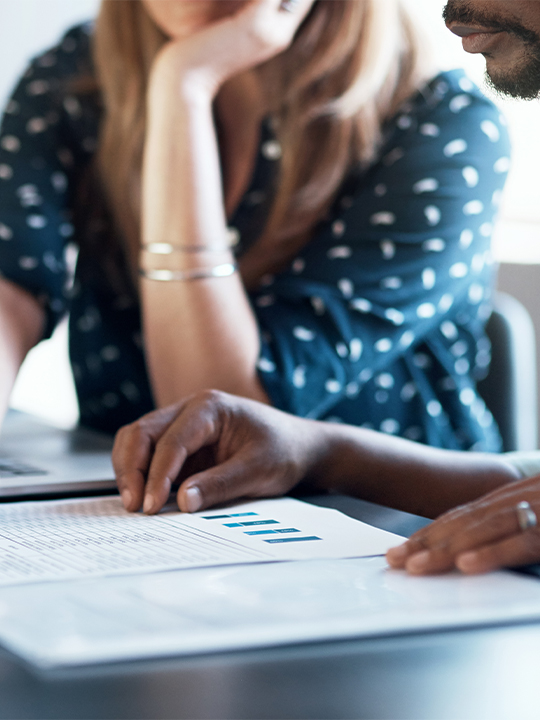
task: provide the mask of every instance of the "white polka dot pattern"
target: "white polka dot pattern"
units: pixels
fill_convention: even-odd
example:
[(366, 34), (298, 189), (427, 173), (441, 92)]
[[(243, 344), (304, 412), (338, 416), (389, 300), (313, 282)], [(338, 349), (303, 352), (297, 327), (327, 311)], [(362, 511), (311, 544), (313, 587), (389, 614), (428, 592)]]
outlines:
[(457, 95), (450, 101), (449, 106), (451, 112), (457, 113), (461, 112), (465, 108), (466, 108), (470, 105), (472, 101), (470, 95)]
[(293, 334), (295, 338), (303, 342), (309, 342), (314, 340), (315, 336), (314, 332), (304, 327), (298, 326), (293, 329)]
[[(374, 419), (362, 417), (362, 425), (424, 441), (435, 432), (440, 437), (453, 434), (447, 417), (455, 417), (456, 402), (464, 409), (454, 441), (460, 446), (474, 445), (478, 436), (469, 434), (471, 422), (479, 427), (478, 416), (473, 422), (471, 410), (476, 400), (467, 406), (472, 371), (489, 361), (489, 354), (476, 352), (469, 323), (485, 322), (488, 263), (487, 242), (493, 230), (492, 209), (500, 187), (492, 169), (507, 170), (509, 165), (485, 119), (495, 124), (501, 138), (507, 138), (490, 107), (486, 118), (477, 112), (477, 92), (469, 79), (461, 77), (456, 91), (446, 82), (436, 87), (450, 114), (461, 121), (452, 128), (449, 120), (418, 121), (412, 106), (396, 118), (397, 142), (384, 153), (380, 170), (366, 188), (365, 202), (348, 186), (326, 222), (326, 233), (321, 236), (321, 268), (330, 269), (335, 262), (334, 278), (339, 296), (351, 313), (351, 331), (358, 327), (356, 343), (347, 340), (348, 330), (341, 326), (343, 316), (322, 292), (308, 299), (314, 315), (341, 328), (331, 350), (344, 369), (356, 367), (356, 378), (343, 383), (329, 366), (324, 388), (328, 398), (342, 397), (329, 417), (356, 423), (352, 402), (372, 395)], [(407, 185), (406, 163), (413, 163), (405, 137), (424, 138), (423, 143), (434, 143), (429, 155), (414, 171)], [(303, 256), (302, 281), (324, 282), (308, 252)], [(300, 384), (295, 373), (293, 386), (305, 394), (315, 381), (315, 375), (303, 370), (310, 365), (303, 360)], [(319, 354), (324, 337), (322, 329), (311, 342), (302, 341), (302, 347)], [(395, 374), (390, 368), (402, 368), (403, 361), (411, 364), (416, 381), (401, 378), (402, 369)], [(446, 349), (446, 359), (440, 358), (429, 339), (433, 332)], [(431, 381), (442, 361), (446, 372), (452, 367), (452, 376)], [(397, 194), (392, 174), (399, 166), (400, 188)], [(415, 212), (417, 230), (408, 230), (407, 221)], [(396, 200), (406, 187), (407, 202)], [(297, 322), (290, 332), (296, 338), (299, 326)], [(470, 283), (471, 274), (483, 281)], [(413, 234), (422, 228), (422, 233), (412, 241)], [(403, 407), (396, 412), (396, 399)], [(300, 275), (293, 262), (292, 272)], [(430, 237), (430, 227), (438, 234)], [(482, 146), (481, 162), (477, 151)]]
[(428, 240), (423, 243), (423, 250), (426, 252), (443, 252), (446, 247), (446, 243), (444, 239), (438, 238), (433, 238)]
[(495, 123), (490, 120), (484, 120), (481, 124), (481, 128), (488, 138), (494, 143), (498, 142), (500, 138), (500, 132), (498, 128)]
[(413, 185), (413, 192), (416, 194), (420, 194), (434, 192), (439, 188), (439, 181), (434, 178), (426, 178), (420, 181), (419, 181)]
[(430, 123), (425, 123), (420, 126), (420, 133), (425, 136), (434, 138), (439, 137), (440, 133), (440, 129), (436, 124)]
[(12, 135), (4, 135), (0, 140), (0, 147), (6, 151), (11, 153), (15, 153), (19, 151), (20, 147), (20, 142), (18, 138)]
[(478, 172), (473, 166), (468, 166), (463, 169), (463, 176), (469, 188), (473, 188), (477, 186), (479, 182), (479, 176)]
[(13, 237), (13, 231), (6, 225), (2, 223), (0, 223), (0, 239), (3, 240), (8, 241), (12, 239)]
[(295, 368), (293, 374), (292, 381), (295, 388), (300, 389), (304, 388), (306, 384), (306, 366), (299, 366)]
[(385, 225), (387, 226), (392, 225), (396, 222), (396, 218), (394, 213), (389, 211), (383, 211), (373, 215), (371, 218), (371, 223), (374, 225)]
[(468, 148), (467, 142), (463, 139), (455, 139), (449, 143), (444, 147), (443, 152), (446, 157), (452, 157), (452, 156), (464, 153)]
[(431, 205), (424, 208), (424, 213), (428, 223), (431, 227), (435, 226), (439, 224), (441, 220), (441, 212), (439, 208), (435, 205)]
[(349, 259), (352, 255), (352, 249), (347, 246), (337, 246), (330, 249), (327, 254), (328, 258), (332, 260), (335, 259)]

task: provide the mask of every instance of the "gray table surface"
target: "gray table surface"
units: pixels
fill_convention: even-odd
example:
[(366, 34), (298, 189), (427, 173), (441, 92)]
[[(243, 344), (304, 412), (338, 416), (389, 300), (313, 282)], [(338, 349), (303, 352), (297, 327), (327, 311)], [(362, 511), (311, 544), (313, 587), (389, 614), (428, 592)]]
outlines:
[[(519, 625), (364, 640), (343, 641), (183, 658), (118, 664), (52, 673), (39, 673), (0, 648), (0, 718), (312, 718), (353, 718), (410, 720), (523, 720), (540, 718), (539, 680), (540, 656), (540, 624)], [(347, 497), (311, 498), (314, 503), (335, 507), (380, 527), (407, 535), (422, 524), (424, 520)]]

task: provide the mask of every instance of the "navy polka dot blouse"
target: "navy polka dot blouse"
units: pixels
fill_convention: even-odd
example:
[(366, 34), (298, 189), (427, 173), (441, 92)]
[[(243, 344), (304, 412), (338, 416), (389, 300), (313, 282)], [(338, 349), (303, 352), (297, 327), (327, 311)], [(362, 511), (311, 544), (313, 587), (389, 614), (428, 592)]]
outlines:
[[(258, 365), (260, 378), (274, 405), (297, 415), (361, 425), (439, 447), (498, 451), (501, 443), (494, 420), (476, 390), (476, 381), (487, 372), (491, 350), (484, 332), (493, 273), (490, 245), (493, 220), (509, 165), (508, 135), (498, 111), (460, 70), (440, 74), (404, 106), (387, 128), (381, 158), (368, 170), (348, 177), (326, 220), (317, 227), (310, 242), (283, 273), (265, 278), (262, 287), (250, 296), (260, 327), (261, 353)], [(68, 259), (77, 242), (71, 218), (77, 183), (95, 152), (100, 113), (96, 98), (72, 93), (68, 79), (90, 72), (89, 25), (70, 30), (59, 45), (34, 61), (6, 107), (0, 134), (0, 272), (38, 298), (47, 311), (47, 336), (64, 313), (70, 312), (70, 354), (83, 424), (111, 433), (154, 407), (144, 360), (139, 307), (134, 299), (83, 272), (86, 255), (81, 254), (72, 279)], [(259, 231), (281, 150), (268, 122), (262, 127), (260, 152), (251, 183), (230, 225), (237, 237), (239, 254), (254, 241)]]

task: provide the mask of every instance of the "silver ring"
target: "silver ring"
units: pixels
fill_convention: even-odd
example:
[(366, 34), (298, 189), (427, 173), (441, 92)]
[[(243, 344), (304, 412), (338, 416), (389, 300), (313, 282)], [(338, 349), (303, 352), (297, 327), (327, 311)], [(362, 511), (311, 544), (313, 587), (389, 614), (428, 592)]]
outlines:
[(291, 13), (295, 11), (299, 4), (299, 0), (282, 0), (279, 9), (283, 11)]
[(537, 526), (538, 520), (536, 513), (532, 509), (528, 501), (522, 501), (516, 505), (515, 509), (519, 526), (522, 532), (526, 531)]

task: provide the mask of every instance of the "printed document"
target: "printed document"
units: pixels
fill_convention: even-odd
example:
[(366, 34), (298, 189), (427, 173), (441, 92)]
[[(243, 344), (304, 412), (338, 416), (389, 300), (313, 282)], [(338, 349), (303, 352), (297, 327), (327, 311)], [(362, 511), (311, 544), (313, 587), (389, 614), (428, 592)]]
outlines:
[(290, 498), (283, 498), (241, 503), (224, 509), (205, 511), (191, 515), (170, 510), (151, 517), (125, 511), (118, 496), (85, 499), (37, 502), (25, 502), (0, 505), (0, 587), (19, 584), (153, 572), (166, 570), (302, 559), (364, 557), (384, 554), (388, 548), (401, 542), (400, 537), (352, 519), (335, 510), (315, 506)]
[(17, 586), (0, 588), (0, 642), (32, 663), (45, 667), (70, 666), (173, 655), (184, 655), (342, 638), (365, 637), (540, 619), (540, 584), (537, 579), (502, 572), (470, 578), (458, 574), (430, 577), (411, 577), (402, 572), (388, 570), (383, 557), (357, 559), (321, 560), (205, 568), (149, 574)]

